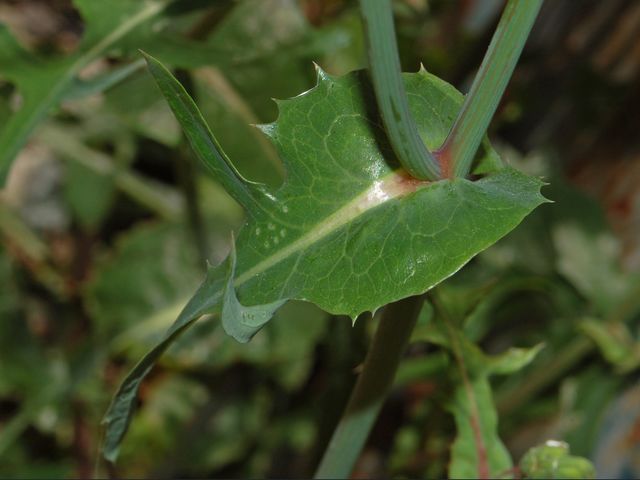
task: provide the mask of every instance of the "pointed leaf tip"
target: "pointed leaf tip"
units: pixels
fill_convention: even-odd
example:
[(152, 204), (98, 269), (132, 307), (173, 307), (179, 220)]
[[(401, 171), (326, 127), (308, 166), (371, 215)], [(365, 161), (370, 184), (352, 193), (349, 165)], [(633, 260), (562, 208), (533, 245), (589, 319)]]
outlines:
[(266, 124), (260, 124), (252, 125), (259, 130), (268, 137), (271, 138), (275, 138), (276, 134), (276, 124), (274, 123), (270, 123)]
[(230, 160), (213, 134), (198, 108), (189, 94), (182, 85), (163, 64), (153, 57), (142, 52), (147, 62), (148, 68), (153, 78), (181, 126), (193, 150), (204, 165), (215, 177), (235, 200), (248, 210), (254, 203), (255, 183), (244, 178)]
[(327, 72), (323, 70), (321, 66), (315, 62), (313, 62), (314, 67), (316, 71), (317, 79), (317, 83), (319, 84), (323, 82), (330, 81), (332, 80), (330, 76)]

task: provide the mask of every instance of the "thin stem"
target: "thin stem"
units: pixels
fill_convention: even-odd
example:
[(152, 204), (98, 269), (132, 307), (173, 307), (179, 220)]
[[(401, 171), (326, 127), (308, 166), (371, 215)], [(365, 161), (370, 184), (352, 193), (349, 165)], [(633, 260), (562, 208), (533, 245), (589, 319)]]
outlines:
[(333, 316), (330, 322), (330, 327), (326, 335), (327, 347), (322, 360), (329, 373), (324, 391), (318, 400), (322, 405), (315, 420), (318, 427), (311, 454), (308, 460), (308, 471), (318, 465), (347, 403), (354, 384), (353, 371), (352, 373), (353, 364), (361, 359), (366, 349), (365, 322), (357, 322), (354, 327), (346, 316)]
[(422, 297), (410, 297), (386, 306), (363, 366), (362, 372), (357, 381), (346, 408), (315, 474), (315, 478), (346, 478), (350, 475), (386, 397), (393, 383), (396, 371), (415, 324), (423, 302)]
[(441, 165), (443, 176), (447, 178), (465, 176), (469, 173), (472, 161), (500, 101), (544, 0), (509, 0), (489, 47), (460, 112), (444, 144), (435, 154)]
[(370, 69), (377, 101), (385, 128), (392, 147), (402, 165), (413, 177), (424, 180), (436, 180), (440, 178), (440, 169), (436, 159), (424, 144), (418, 133), (417, 127), (409, 108), (408, 101), (401, 75), (401, 69), (396, 40), (390, 0), (360, 0), (361, 11), (366, 34)]

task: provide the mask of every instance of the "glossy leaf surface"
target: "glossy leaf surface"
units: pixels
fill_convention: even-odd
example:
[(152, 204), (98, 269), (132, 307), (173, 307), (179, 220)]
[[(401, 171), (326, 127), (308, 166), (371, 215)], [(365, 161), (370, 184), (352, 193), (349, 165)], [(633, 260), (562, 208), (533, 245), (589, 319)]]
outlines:
[[(286, 180), (276, 191), (243, 180), (221, 152), (214, 151), (217, 143), (191, 100), (167, 70), (150, 58), (150, 69), (202, 161), (214, 172), (221, 172), (220, 181), (246, 210), (247, 222), (236, 239), (237, 261), (233, 283), (239, 303), (248, 307), (271, 304), (289, 299), (307, 300), (334, 314), (342, 314), (354, 317), (408, 296), (423, 293), (461, 268), (467, 261), (506, 234), (545, 199), (539, 193), (542, 182), (507, 167), (475, 181), (460, 179), (431, 182), (414, 180), (398, 167), (375, 114), (370, 86), (362, 72), (335, 79), (319, 71), (317, 87), (293, 99), (278, 102), (279, 114), (277, 122), (260, 127), (274, 144), (285, 166)], [(221, 313), (229, 266), (227, 262), (209, 271), (206, 279), (160, 344), (141, 361), (123, 383), (105, 420), (108, 426), (105, 448), (106, 457), (114, 460), (118, 444), (126, 430), (139, 383), (161, 353), (185, 329), (204, 313)], [(442, 142), (462, 102), (462, 96), (446, 83), (423, 71), (403, 76), (420, 133), (427, 146), (434, 147)]]

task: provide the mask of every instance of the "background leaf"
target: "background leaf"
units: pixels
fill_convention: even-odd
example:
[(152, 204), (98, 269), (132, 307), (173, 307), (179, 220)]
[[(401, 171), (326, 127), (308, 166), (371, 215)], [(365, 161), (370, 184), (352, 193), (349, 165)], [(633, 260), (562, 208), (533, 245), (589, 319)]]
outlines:
[(512, 467), (512, 462), (509, 453), (498, 435), (498, 415), (494, 403), (489, 377), (493, 374), (512, 373), (522, 368), (532, 361), (540, 350), (541, 345), (528, 349), (513, 349), (496, 356), (487, 356), (475, 345), (466, 339), (463, 334), (450, 320), (440, 319), (437, 326), (442, 332), (443, 343), (450, 350), (456, 367), (450, 367), (455, 384), (453, 395), (449, 408), (454, 416), (456, 425), (456, 438), (451, 447), (451, 457), (449, 467), (449, 478), (496, 478), (508, 475)]
[(520, 468), (526, 478), (555, 478), (562, 479), (569, 478), (584, 479), (595, 478), (595, 471), (590, 462), (585, 459), (578, 457), (569, 455), (569, 449), (568, 445), (561, 442), (548, 441), (545, 445), (534, 447), (523, 457), (520, 463)]
[[(64, 57), (43, 58), (24, 49), (11, 35), (6, 26), (0, 25), (0, 75), (18, 88), (21, 98), (21, 107), (0, 130), (0, 183), (4, 184), (12, 161), (37, 126), (62, 99), (96, 91), (96, 85), (105, 88), (124, 77), (123, 72), (107, 81), (96, 81), (91, 89), (77, 79), (84, 68), (101, 56), (115, 52), (125, 56), (138, 49), (156, 45), (163, 46), (156, 53), (177, 66), (193, 66), (211, 61), (211, 48), (199, 46), (195, 42), (181, 41), (180, 48), (176, 48), (175, 39), (162, 33), (158, 35), (159, 20), (169, 20), (172, 14), (181, 13), (180, 8), (174, 9), (168, 7), (182, 4), (168, 0), (153, 0), (142, 2), (131, 0), (115, 0), (108, 4), (86, 0), (76, 0), (76, 4), (85, 22), (84, 38), (74, 54)], [(124, 73), (129, 75), (135, 69), (126, 69)]]

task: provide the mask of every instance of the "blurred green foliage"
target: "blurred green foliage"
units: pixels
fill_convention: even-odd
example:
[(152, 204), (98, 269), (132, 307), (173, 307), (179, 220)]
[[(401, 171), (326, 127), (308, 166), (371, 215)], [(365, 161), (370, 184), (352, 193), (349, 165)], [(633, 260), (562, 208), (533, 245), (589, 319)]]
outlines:
[[(143, 385), (138, 412), (115, 468), (100, 463), (101, 419), (118, 384), (131, 365), (163, 334), (203, 276), (205, 258), (215, 265), (227, 254), (229, 233), (242, 224), (242, 211), (212, 179), (197, 167), (173, 117), (145, 71), (127, 67), (138, 60), (134, 49), (144, 47), (176, 70), (190, 90), (226, 151), (245, 176), (277, 185), (285, 174), (274, 151), (248, 124), (273, 121), (277, 109), (270, 98), (288, 98), (314, 86), (313, 60), (331, 73), (341, 74), (365, 65), (361, 27), (353, 3), (338, 1), (251, 0), (212, 2), (181, 0), (169, 3), (122, 42), (106, 46), (77, 68), (45, 110), (39, 100), (89, 45), (64, 58), (60, 52), (5, 48), (0, 55), (0, 126), (7, 142), (24, 144), (27, 135), (13, 136), (11, 122), (33, 133), (14, 164), (7, 186), (0, 196), (0, 476), (8, 478), (62, 478), (116, 475), (124, 477), (308, 477), (314, 469), (345, 403), (377, 320), (363, 316), (352, 329), (349, 319), (330, 316), (308, 303), (290, 303), (246, 346), (227, 338), (220, 326), (201, 323), (173, 346)], [(553, 144), (524, 158), (504, 147), (503, 159), (550, 182), (544, 193), (556, 203), (543, 206), (510, 235), (479, 256), (432, 294), (435, 311), (445, 312), (455, 329), (442, 328), (426, 306), (396, 381), (355, 473), (362, 476), (442, 477), (453, 459), (451, 475), (472, 475), (476, 448), (468, 431), (471, 398), (487, 422), (493, 466), (506, 476), (589, 476), (592, 472), (564, 450), (562, 472), (545, 470), (549, 447), (535, 447), (550, 439), (567, 441), (573, 455), (597, 459), (603, 431), (613, 424), (606, 409), (636, 381), (639, 363), (640, 277), (619, 267), (619, 243), (608, 227), (600, 206), (565, 180)], [(402, 57), (412, 71), (421, 57), (428, 69), (454, 78), (478, 40), (471, 30), (440, 43), (456, 7), (443, 2), (399, 1), (396, 6)], [(124, 0), (108, 4), (109, 14), (89, 11), (95, 2), (80, 1), (70, 28), (92, 46), (119, 25), (118, 8), (134, 8)], [(495, 122), (509, 125), (513, 110), (527, 110), (526, 98), (516, 96)], [(625, 439), (640, 413), (629, 411), (618, 436)], [(94, 84), (72, 96), (78, 74)], [(461, 375), (469, 378), (472, 394), (460, 383)], [(5, 147), (0, 158), (8, 158), (14, 148)], [(18, 125), (25, 114), (35, 123)], [(3, 28), (1, 42), (13, 43)], [(18, 65), (30, 66), (16, 77)], [(629, 471), (606, 474), (634, 476)]]

